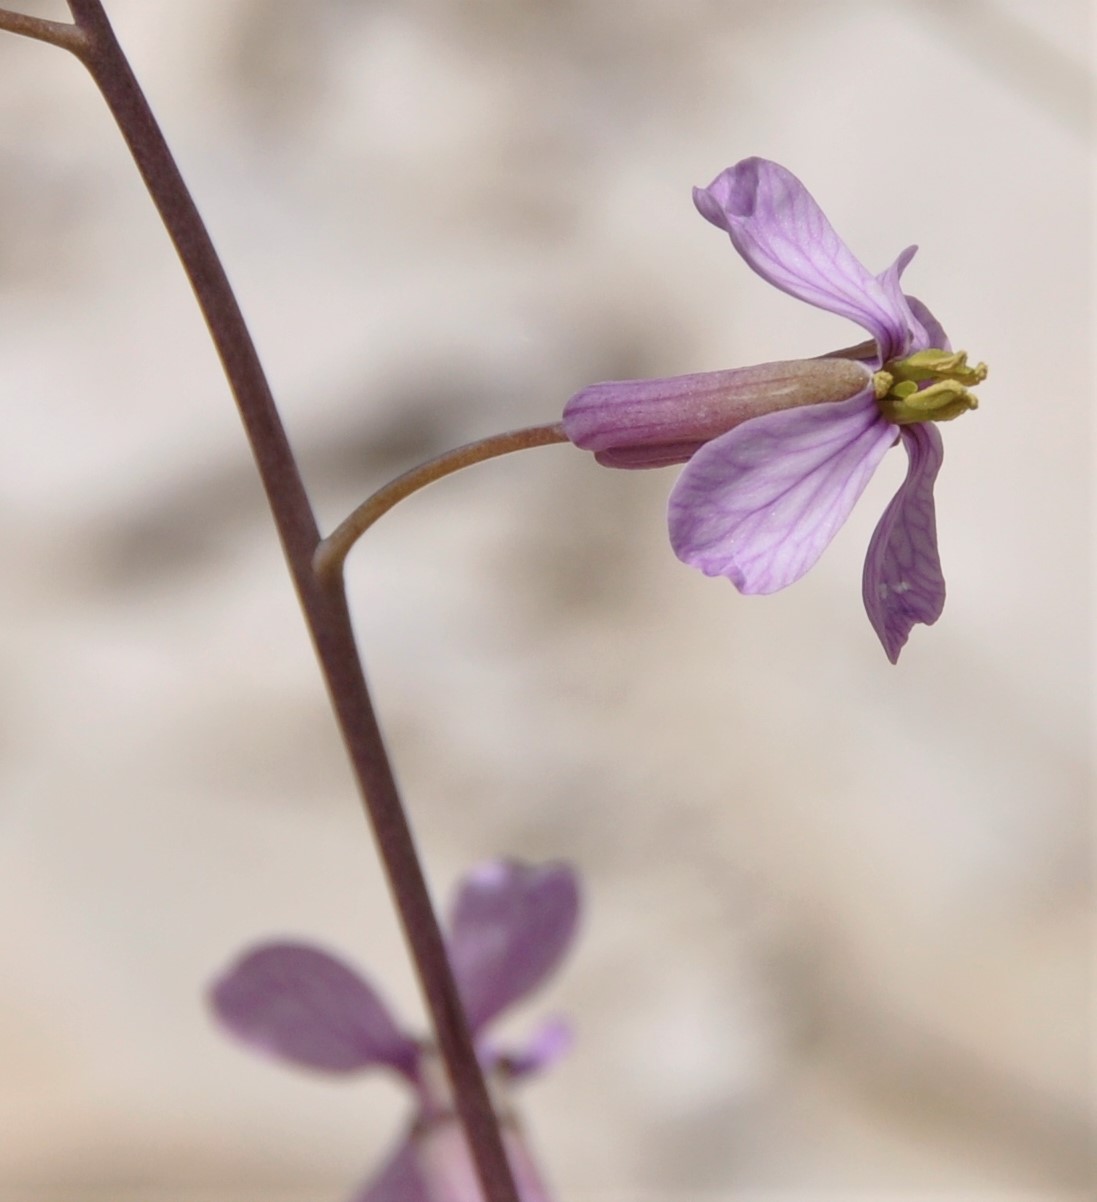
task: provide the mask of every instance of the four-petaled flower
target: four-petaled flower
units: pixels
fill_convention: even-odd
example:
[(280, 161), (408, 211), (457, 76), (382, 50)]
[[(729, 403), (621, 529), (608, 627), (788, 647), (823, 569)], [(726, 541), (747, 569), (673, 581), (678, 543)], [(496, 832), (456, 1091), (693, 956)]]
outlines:
[[(411, 1128), (380, 1172), (354, 1195), (353, 1202), (435, 1202), (481, 1198), (466, 1143), (457, 1123), (436, 1051), (403, 1033), (375, 990), (339, 960), (311, 945), (275, 942), (250, 950), (212, 985), (209, 998), (215, 1015), (232, 1035), (264, 1053), (308, 1069), (341, 1075), (382, 1066), (398, 1072), (415, 1091), (417, 1111)], [(566, 1052), (571, 1043), (570, 1029), (559, 1019), (546, 1020), (521, 1049), (503, 1050), (487, 1039), (486, 1027), (506, 1008), (535, 990), (559, 964), (576, 932), (579, 908), (576, 874), (566, 865), (531, 866), (508, 861), (490, 861), (472, 870), (460, 882), (450, 917), (448, 951), (478, 1053), (492, 1086), (504, 1141), (523, 1202), (549, 1202), (504, 1094), (506, 1085), (546, 1067)]]
[(776, 163), (751, 157), (722, 172), (707, 188), (694, 190), (694, 203), (705, 218), (728, 233), (740, 256), (764, 279), (792, 296), (857, 322), (874, 341), (827, 356), (661, 380), (605, 382), (583, 390), (568, 402), (562, 424), (569, 439), (611, 467), (650, 467), (688, 461), (670, 496), (668, 514), (671, 543), (679, 558), (710, 576), (726, 576), (742, 593), (765, 594), (787, 587), (808, 571), (840, 528), (887, 450), (901, 440), (908, 454), (907, 478), (885, 511), (869, 544), (863, 575), (863, 597), (868, 616), (890, 660), (895, 663), (914, 623), (932, 624), (941, 614), (946, 594), (937, 547), (933, 486), (942, 461), (942, 443), (934, 422), (953, 418), (977, 404), (967, 387), (985, 378), (985, 365), (969, 366), (963, 352), (953, 353), (941, 326), (922, 303), (901, 291), (900, 278), (917, 248), (910, 247), (881, 275), (872, 275), (845, 245), (800, 180)]

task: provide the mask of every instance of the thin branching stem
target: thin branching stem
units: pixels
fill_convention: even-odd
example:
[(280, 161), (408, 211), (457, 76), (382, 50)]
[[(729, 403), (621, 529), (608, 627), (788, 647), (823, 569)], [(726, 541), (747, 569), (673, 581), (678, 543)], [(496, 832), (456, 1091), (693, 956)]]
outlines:
[(376, 521), (401, 501), (429, 484), (474, 464), (521, 450), (564, 442), (568, 440), (559, 422), (494, 435), (446, 452), (404, 473), (379, 489), (358, 506), (332, 533), (320, 542), (313, 557), (315, 571), (323, 581), (334, 581), (339, 575), (347, 555), (354, 544)]
[(341, 578), (321, 580), (312, 568), (313, 555), (320, 540), (315, 517), (255, 347), (212, 241), (99, 0), (67, 0), (75, 27), (5, 13), (0, 28), (48, 41), (74, 52), (88, 69), (116, 121), (180, 257), (216, 347), (246, 431), (411, 951), (482, 1187), (487, 1202), (519, 1202), (495, 1116), (470, 1035), (414, 841), (379, 728), (359, 656)]
[(0, 8), (0, 31), (5, 31), (48, 43), (78, 53), (82, 49), (85, 35), (79, 25), (66, 22), (60, 22), (19, 13)]

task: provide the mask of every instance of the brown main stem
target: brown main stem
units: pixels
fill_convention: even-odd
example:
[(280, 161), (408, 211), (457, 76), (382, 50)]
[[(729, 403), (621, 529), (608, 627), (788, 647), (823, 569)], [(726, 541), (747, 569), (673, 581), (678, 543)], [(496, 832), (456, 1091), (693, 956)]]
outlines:
[(353, 633), (345, 593), (339, 573), (321, 582), (311, 564), (320, 539), (316, 521), (260, 361), (225, 273), (202, 220), (99, 0), (68, 0), (79, 36), (47, 38), (73, 51), (83, 61), (106, 100), (182, 261), (218, 352), (244, 424), (407, 939), (455, 1095), (455, 1100), (487, 1202), (519, 1202), (489, 1096), (470, 1036), (414, 842), (375, 715)]

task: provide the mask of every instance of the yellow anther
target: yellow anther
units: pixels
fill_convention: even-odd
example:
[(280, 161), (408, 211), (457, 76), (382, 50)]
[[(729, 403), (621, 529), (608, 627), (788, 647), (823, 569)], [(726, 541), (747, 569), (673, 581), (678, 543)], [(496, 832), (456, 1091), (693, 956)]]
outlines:
[(957, 381), (940, 381), (920, 390), (911, 382), (905, 382), (896, 386), (889, 396), (878, 402), (885, 417), (897, 424), (909, 424), (922, 421), (950, 421), (967, 411), (978, 407), (978, 399)]
[(966, 386), (978, 385), (987, 375), (987, 366), (982, 363), (972, 366), (967, 363), (967, 357), (964, 351), (948, 352), (932, 349), (927, 349), (913, 354), (905, 359), (888, 364), (888, 369), (898, 380), (912, 380), (918, 383), (947, 379), (956, 381)]
[(889, 362), (886, 369), (876, 372), (873, 377), (874, 390), (882, 413), (890, 421), (900, 424), (909, 424), (922, 421), (949, 421), (969, 410), (977, 408), (978, 400), (969, 390), (969, 386), (981, 382), (987, 375), (986, 365), (982, 363), (972, 366), (967, 363), (966, 353), (927, 349), (897, 361)]

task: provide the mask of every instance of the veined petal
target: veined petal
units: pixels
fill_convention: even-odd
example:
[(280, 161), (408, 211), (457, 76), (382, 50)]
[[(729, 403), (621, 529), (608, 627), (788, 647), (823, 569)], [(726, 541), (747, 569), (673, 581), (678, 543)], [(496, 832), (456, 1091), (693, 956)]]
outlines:
[(884, 454), (896, 439), (897, 427), (882, 418), (871, 390), (846, 401), (779, 412), (750, 421), (702, 447), (685, 468), (670, 495), (668, 517), (671, 543), (679, 558), (710, 576), (727, 576), (743, 594), (768, 594), (788, 586), (808, 571), (844, 522)]
[(378, 1065), (390, 1066), (415, 1081), (418, 1046), (400, 1031), (385, 1005), (371, 987), (343, 963), (321, 950), (305, 944), (277, 943), (254, 948), (237, 961), (212, 986), (208, 997), (216, 1018), (238, 1039), (269, 1055), (311, 1069), (345, 1074)]
[(945, 586), (937, 546), (933, 487), (944, 456), (940, 432), (931, 421), (903, 426), (901, 436), (909, 458), (907, 477), (885, 511), (871, 539), (866, 558), (863, 577), (863, 597), (868, 617), (892, 663), (896, 662), (914, 624), (933, 624), (944, 610)]
[(926, 338), (926, 347), (919, 347), (915, 349), (933, 348), (947, 351), (951, 351), (952, 347), (949, 338), (936, 318), (924, 303), (917, 298), (909, 294), (905, 294), (905, 299), (913, 315), (924, 331)]
[(694, 190), (694, 202), (703, 217), (728, 233), (737, 250), (751, 268), (774, 286), (808, 303), (853, 320), (871, 333), (880, 347), (882, 361), (891, 357), (891, 348), (902, 347), (908, 336), (904, 306), (899, 308), (878, 279), (853, 255), (799, 179), (780, 165), (761, 158), (747, 158), (721, 173), (707, 188)]
[(491, 861), (472, 871), (461, 882), (450, 919), (450, 955), (470, 1027), (475, 1032), (507, 1006), (534, 990), (558, 966), (577, 929), (579, 902), (577, 880), (572, 868), (561, 864), (534, 866), (505, 861)]
[(906, 248), (891, 266), (878, 276), (879, 281), (896, 313), (901, 315), (904, 336), (901, 342), (881, 349), (882, 359), (886, 361), (899, 358), (931, 346), (927, 332), (915, 314), (901, 286), (901, 276), (917, 251), (917, 246), (912, 245)]
[(417, 1150), (413, 1136), (409, 1135), (378, 1173), (352, 1196), (349, 1202), (433, 1202), (417, 1162)]

